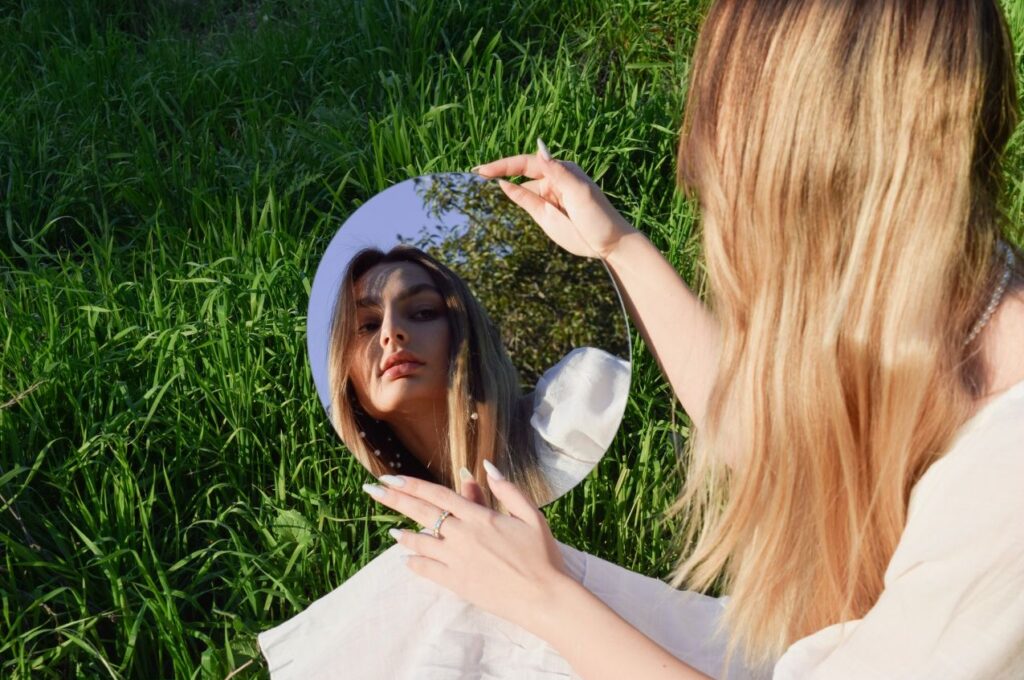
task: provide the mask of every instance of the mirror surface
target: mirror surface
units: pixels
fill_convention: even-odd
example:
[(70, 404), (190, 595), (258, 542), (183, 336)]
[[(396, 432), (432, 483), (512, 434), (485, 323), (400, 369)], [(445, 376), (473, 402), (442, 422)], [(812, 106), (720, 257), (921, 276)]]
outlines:
[[(518, 422), (528, 424), (539, 464), (553, 496), (537, 499), (540, 504), (556, 499), (582, 480), (605, 452), (621, 421), (629, 388), (630, 340), (623, 306), (612, 279), (600, 261), (572, 256), (554, 245), (526, 212), (507, 198), (497, 183), (469, 173), (447, 173), (416, 177), (383, 190), (358, 208), (339, 229), (319, 263), (311, 291), (307, 327), (307, 343), (312, 373), (320, 399), (336, 432), (371, 473), (413, 474), (453, 486), (451, 474), (422, 451), (411, 456), (416, 433), (393, 420), (382, 399), (399, 411), (415, 409), (426, 418), (433, 405), (447, 413), (444, 391), (427, 398), (424, 385), (437, 362), (427, 361), (412, 339), (413, 357), (406, 366), (388, 367), (385, 360), (407, 340), (405, 333), (440, 332), (437, 325), (422, 325), (432, 306), (449, 319), (447, 336), (455, 337), (451, 297), (462, 299), (461, 306), (481, 309), (485, 325), (496, 329), (494, 344), (480, 341), (487, 333), (469, 323), (467, 346), (475, 358), (468, 363), (469, 401), (467, 427), (483, 431), (502, 420), (487, 403), (503, 400), (484, 397), (483, 374), (497, 370), (481, 367), (511, 362), (506, 376), (523, 407)], [(359, 387), (357, 359), (337, 374), (353, 376), (347, 394), (354, 420), (332, 412), (330, 356), (333, 323), (338, 323), (336, 362), (359, 348), (370, 376)], [(378, 262), (379, 257), (359, 253), (370, 247), (387, 253), (397, 246), (411, 247), (440, 263), (447, 274), (427, 271), (423, 262)], [(463, 284), (402, 299), (389, 293), (440, 277), (456, 278)], [(344, 312), (337, 309), (350, 264), (354, 268)], [(442, 368), (447, 375), (447, 390), (458, 384), (449, 360)], [(436, 429), (455, 422), (445, 414), (433, 423)], [(383, 466), (377, 467), (360, 447), (373, 453)], [(498, 436), (514, 442), (516, 437), (501, 431)], [(421, 461), (431, 472), (417, 475)], [(392, 330), (399, 344), (387, 345)], [(392, 325), (392, 319), (403, 319), (401, 329)], [(486, 450), (478, 441), (470, 449)], [(350, 315), (355, 323), (341, 322)]]

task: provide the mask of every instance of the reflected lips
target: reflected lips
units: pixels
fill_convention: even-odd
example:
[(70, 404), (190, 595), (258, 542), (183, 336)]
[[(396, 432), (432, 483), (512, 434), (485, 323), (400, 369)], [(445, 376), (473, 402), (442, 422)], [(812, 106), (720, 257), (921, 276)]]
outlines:
[(382, 369), (382, 377), (390, 379), (394, 379), (406, 376), (416, 371), (416, 370), (424, 364), (412, 354), (404, 351), (390, 356), (384, 361)]

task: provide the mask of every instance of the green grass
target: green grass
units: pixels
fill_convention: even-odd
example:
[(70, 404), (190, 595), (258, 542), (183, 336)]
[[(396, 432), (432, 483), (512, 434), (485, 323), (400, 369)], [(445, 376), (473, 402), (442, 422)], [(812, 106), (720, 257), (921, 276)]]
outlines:
[[(690, 209), (673, 192), (674, 150), (688, 56), (699, 22), (699, 2), (521, 0), (512, 3), (312, 0), (243, 2), (77, 0), (69, 3), (11, 2), (0, 11), (0, 283), (0, 675), (7, 677), (221, 677), (254, 657), (243, 678), (264, 675), (254, 636), (333, 589), (392, 542), (385, 531), (394, 521), (359, 488), (368, 475), (341, 447), (321, 412), (305, 357), (305, 307), (317, 260), (342, 221), (372, 194), (417, 174), (464, 170), (484, 161), (531, 149), (540, 134), (557, 156), (578, 161), (697, 286), (697, 242)], [(672, 529), (658, 518), (678, 491), (672, 442), (687, 435), (687, 423), (648, 353), (640, 347), (624, 426), (598, 472), (547, 511), (559, 539), (637, 571), (663, 577), (670, 567)], [(1012, 217), (1024, 224), (1024, 145), (1019, 132), (1011, 155)], [(1018, 45), (1024, 45), (1024, 9), (1008, 4)]]

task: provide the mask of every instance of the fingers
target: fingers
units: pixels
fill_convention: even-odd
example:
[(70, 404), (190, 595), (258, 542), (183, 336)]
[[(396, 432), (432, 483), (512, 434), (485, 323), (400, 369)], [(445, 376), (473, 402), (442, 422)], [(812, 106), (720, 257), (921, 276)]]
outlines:
[(461, 495), (465, 498), (479, 505), (483, 505), (485, 500), (483, 492), (479, 484), (475, 482), (475, 480), (470, 479), (468, 480), (464, 480), (462, 484)]
[(454, 518), (475, 519), (491, 510), (461, 496), (450, 488), (413, 477), (401, 475), (383, 475), (379, 480), (388, 486), (385, 493), (377, 497), (378, 501), (398, 511), (424, 526), (431, 527), (443, 510), (448, 510)]
[(398, 544), (419, 555), (426, 557), (443, 564), (446, 546), (442, 545), (444, 530), (447, 525), (447, 519), (441, 531), (442, 538), (434, 538), (428, 529), (419, 532), (415, 531), (391, 529), (389, 532)]
[(535, 154), (523, 154), (493, 161), (474, 168), (475, 173), (488, 178), (519, 175), (536, 179), (558, 172), (560, 167), (557, 161), (544, 160)]
[[(430, 531), (442, 514), (444, 509), (395, 489), (388, 489), (367, 484), (363, 488), (374, 497), (376, 501), (400, 513)], [(445, 519), (442, 526), (446, 529), (450, 529), (460, 521), (453, 511)], [(459, 500), (473, 507), (477, 507), (469, 501), (456, 495)]]
[(488, 473), (488, 482), (492, 493), (505, 507), (511, 515), (528, 523), (535, 526), (540, 522), (546, 522), (544, 516), (532, 501), (513, 483), (501, 477), (494, 476), (491, 471), (496, 470), (489, 461), (485, 461), (484, 465)]
[(531, 190), (499, 178), (498, 184), (509, 199), (521, 207), (539, 224), (543, 226), (549, 224), (551, 220), (566, 220), (565, 215), (552, 204)]
[(406, 559), (407, 568), (414, 573), (436, 583), (449, 590), (454, 590), (458, 584), (452, 583), (452, 573), (448, 566), (438, 561), (419, 555), (408, 555)]
[(537, 179), (535, 180), (530, 180), (517, 185), (539, 195), (542, 195), (546, 186), (546, 179)]

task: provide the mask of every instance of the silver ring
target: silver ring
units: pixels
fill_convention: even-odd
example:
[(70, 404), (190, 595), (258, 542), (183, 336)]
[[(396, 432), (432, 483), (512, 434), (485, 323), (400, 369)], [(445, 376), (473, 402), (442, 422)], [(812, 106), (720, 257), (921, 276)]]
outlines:
[(435, 523), (433, 527), (432, 533), (435, 538), (442, 538), (439, 533), (441, 525), (446, 518), (451, 515), (450, 511), (444, 510)]

